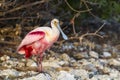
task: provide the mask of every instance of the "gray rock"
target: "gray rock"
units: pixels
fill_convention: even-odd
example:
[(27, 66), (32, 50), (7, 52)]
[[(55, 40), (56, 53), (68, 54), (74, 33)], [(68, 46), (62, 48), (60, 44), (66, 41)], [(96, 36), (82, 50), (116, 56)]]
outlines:
[(14, 69), (7, 69), (5, 70), (0, 70), (0, 76), (4, 76), (2, 75), (7, 76), (9, 77), (10, 76), (16, 77), (19, 76), (19, 72)]
[(60, 71), (58, 76), (57, 79), (58, 80), (77, 80), (73, 77), (75, 76), (65, 71)]
[(106, 58), (110, 58), (112, 56), (111, 53), (107, 52), (103, 52), (103, 57)]
[(88, 77), (88, 71), (87, 71), (83, 69), (74, 69), (69, 72), (73, 75), (75, 75), (75, 79), (78, 80), (90, 80), (88, 79), (89, 75)]
[(85, 70), (96, 72), (97, 71), (96, 67), (92, 64), (86, 64), (88, 65), (84, 65), (84, 69), (87, 69)]
[(47, 62), (49, 61), (45, 62), (42, 62), (43, 67), (46, 67), (44, 66), (49, 67), (53, 67), (55, 68), (62, 67), (60, 66), (58, 61), (56, 61), (58, 62), (54, 61)]
[(89, 55), (94, 58), (99, 58), (99, 57), (98, 53), (94, 51), (91, 51), (90, 50)]
[(70, 64), (66, 61), (59, 61), (58, 64), (61, 66)]
[(41, 73), (41, 74), (36, 75), (28, 78), (20, 79), (21, 80), (52, 80), (50, 75), (49, 74), (45, 74)]

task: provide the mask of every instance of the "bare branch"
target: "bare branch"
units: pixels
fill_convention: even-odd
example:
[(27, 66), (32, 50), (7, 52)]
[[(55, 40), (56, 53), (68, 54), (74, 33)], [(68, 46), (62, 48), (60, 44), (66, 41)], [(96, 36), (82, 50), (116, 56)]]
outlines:
[(97, 33), (104, 27), (105, 23), (103, 23), (103, 25), (94, 33), (96, 34)]
[(91, 10), (93, 9), (89, 9), (81, 11), (75, 9), (66, 1), (68, 0), (65, 0), (65, 1), (68, 6), (72, 11), (80, 13), (89, 12)]
[(10, 10), (5, 12), (5, 14), (7, 14), (18, 10), (32, 6), (46, 2), (46, 0), (41, 0), (43, 1), (37, 1), (33, 3), (27, 4), (26, 6), (26, 4), (16, 8)]

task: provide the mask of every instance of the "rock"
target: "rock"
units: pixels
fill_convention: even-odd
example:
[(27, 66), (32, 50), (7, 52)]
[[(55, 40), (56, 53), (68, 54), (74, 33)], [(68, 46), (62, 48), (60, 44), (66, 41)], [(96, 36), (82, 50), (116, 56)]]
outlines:
[[(75, 75), (75, 80), (90, 80), (88, 79), (89, 75), (88, 77), (88, 71), (87, 71), (83, 69), (76, 69), (78, 70), (74, 69), (69, 72), (73, 75)], [(68, 80), (68, 79), (67, 78), (67, 80)]]
[[(4, 76), (2, 75), (7, 76), (9, 77), (10, 76), (16, 77), (19, 76), (19, 72), (14, 69), (7, 69), (5, 70), (0, 70), (0, 76)], [(7, 80), (8, 80), (8, 79), (7, 78)]]
[(58, 64), (61, 66), (70, 64), (66, 61), (59, 61)]
[(21, 62), (19, 62), (17, 66), (20, 67), (25, 67), (25, 63)]
[(65, 71), (60, 71), (58, 76), (57, 79), (58, 80), (77, 80), (73, 77), (75, 76)]
[(60, 58), (61, 59), (65, 61), (70, 61), (70, 57), (66, 54), (65, 53), (61, 55)]
[(87, 53), (88, 52), (81, 52), (79, 53), (74, 53), (73, 56), (76, 60), (77, 59), (88, 58), (89, 57)]
[[(114, 79), (115, 80), (120, 80), (120, 75), (119, 71), (118, 71), (114, 69), (113, 68), (110, 72), (110, 75), (113, 79), (114, 77)], [(117, 79), (115, 79), (115, 78), (119, 78)]]
[[(110, 77), (111, 76), (106, 75), (96, 75), (89, 80), (115, 80)], [(117, 79), (116, 78), (116, 80), (117, 80)]]
[(90, 71), (96, 72), (97, 71), (96, 67), (92, 64), (86, 64), (88, 65), (84, 65), (84, 69)]
[(15, 63), (11, 60), (8, 60), (4, 62), (3, 61), (2, 66), (9, 68), (10, 68), (15, 65), (17, 64), (13, 64)]
[(44, 66), (48, 67), (52, 67), (56, 68), (61, 67), (58, 62), (54, 61), (49, 61), (51, 62), (46, 61), (48, 62), (42, 62), (43, 67), (46, 67)]
[(10, 59), (10, 57), (6, 55), (2, 56), (0, 59), (1, 61), (5, 61)]
[(28, 78), (20, 79), (21, 80), (51, 80), (51, 76), (49, 74), (45, 74), (41, 73), (39, 74)]
[(37, 67), (37, 64), (35, 63), (36, 62), (30, 59), (28, 59), (26, 65), (30, 67)]
[(72, 44), (74, 43), (66, 43), (62, 45), (62, 49), (65, 51), (66, 49), (67, 51), (72, 49), (76, 47)]
[(107, 67), (105, 67), (102, 69), (102, 73), (105, 74), (109, 74), (111, 69)]
[(111, 53), (107, 52), (103, 52), (103, 57), (106, 58), (110, 58), (112, 56)]
[(108, 62), (109, 65), (118, 66), (120, 66), (120, 61), (119, 61), (115, 59), (110, 59)]
[(91, 57), (96, 58), (98, 59), (99, 57), (98, 53), (94, 51), (90, 51), (89, 54)]

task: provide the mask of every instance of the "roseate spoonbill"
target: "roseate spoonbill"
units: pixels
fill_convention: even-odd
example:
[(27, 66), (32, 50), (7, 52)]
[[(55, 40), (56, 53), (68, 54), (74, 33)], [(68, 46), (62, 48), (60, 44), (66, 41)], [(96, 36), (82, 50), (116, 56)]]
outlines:
[(53, 19), (51, 22), (51, 28), (49, 27), (39, 27), (29, 32), (22, 41), (18, 47), (17, 50), (19, 54), (25, 54), (25, 57), (26, 59), (33, 55), (36, 55), (37, 56), (36, 61), (37, 59), (38, 68), (39, 72), (42, 72), (42, 62), (41, 64), (43, 53), (44, 53), (46, 49), (48, 49), (52, 46), (54, 42), (56, 42), (59, 36), (60, 32), (61, 32), (62, 35), (65, 40), (69, 39), (68, 38), (63, 32), (61, 28), (60, 29), (59, 20), (57, 19)]

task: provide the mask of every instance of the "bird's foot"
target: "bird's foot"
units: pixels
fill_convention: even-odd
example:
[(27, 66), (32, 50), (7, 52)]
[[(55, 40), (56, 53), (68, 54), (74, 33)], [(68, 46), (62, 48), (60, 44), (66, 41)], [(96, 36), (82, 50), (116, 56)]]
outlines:
[(41, 70), (43, 71), (38, 71), (37, 75), (38, 74), (44, 74), (45, 76), (50, 75), (51, 77), (50, 73), (49, 73), (46, 71), (45, 71)]

